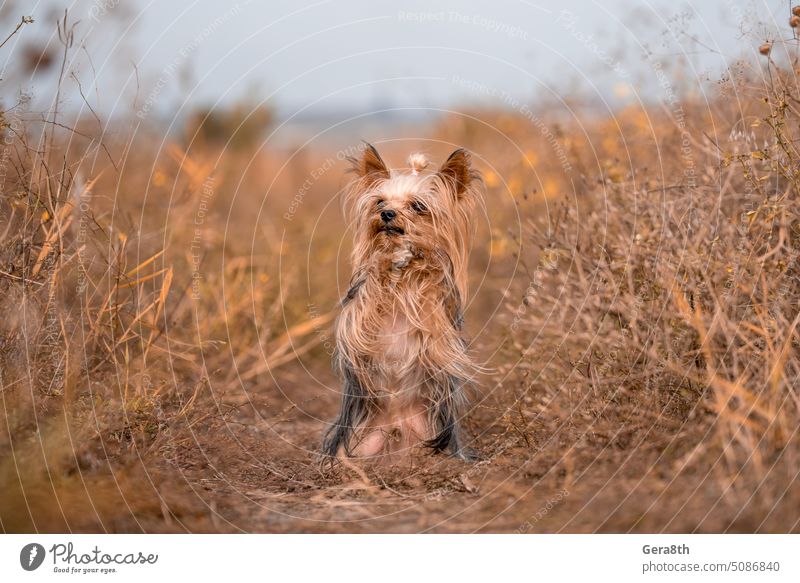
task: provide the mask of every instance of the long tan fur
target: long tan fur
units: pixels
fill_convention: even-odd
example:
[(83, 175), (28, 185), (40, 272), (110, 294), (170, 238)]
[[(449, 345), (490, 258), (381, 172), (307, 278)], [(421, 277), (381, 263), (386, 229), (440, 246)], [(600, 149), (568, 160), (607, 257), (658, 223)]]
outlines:
[(342, 410), (325, 439), (324, 451), (329, 455), (375, 456), (405, 452), (419, 445), (464, 456), (465, 452), (460, 438), (459, 423), (466, 405), (466, 388), (475, 374), (462, 335), (463, 303), (467, 295), (467, 262), (480, 177), (471, 167), (468, 152), (456, 149), (438, 171), (425, 173), (429, 161), (421, 154), (411, 154), (408, 169), (389, 171), (375, 148), (367, 144), (361, 157), (352, 161), (357, 176), (350, 188), (346, 202), (355, 233), (352, 255), (353, 277), (336, 324), (337, 355), (334, 363), (344, 383)]

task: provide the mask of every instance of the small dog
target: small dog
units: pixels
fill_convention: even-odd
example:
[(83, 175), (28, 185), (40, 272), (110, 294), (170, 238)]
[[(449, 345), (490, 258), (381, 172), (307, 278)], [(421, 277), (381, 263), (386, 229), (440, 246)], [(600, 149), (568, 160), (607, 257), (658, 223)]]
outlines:
[(336, 324), (336, 352), (333, 363), (344, 384), (340, 414), (324, 438), (323, 453), (332, 457), (342, 454), (359, 457), (387, 456), (406, 453), (419, 446), (465, 458), (472, 457), (463, 444), (458, 425), (466, 407), (466, 391), (476, 369), (467, 354), (463, 331), (463, 304), (467, 291), (467, 265), (473, 227), (473, 214), (482, 181), (479, 173), (471, 168), (470, 156), (464, 149), (455, 150), (437, 172), (424, 172), (429, 163), (423, 154), (411, 154), (406, 171), (389, 170), (375, 148), (367, 143), (360, 159), (349, 159), (357, 176), (346, 197), (355, 232), (352, 260), (355, 269)]

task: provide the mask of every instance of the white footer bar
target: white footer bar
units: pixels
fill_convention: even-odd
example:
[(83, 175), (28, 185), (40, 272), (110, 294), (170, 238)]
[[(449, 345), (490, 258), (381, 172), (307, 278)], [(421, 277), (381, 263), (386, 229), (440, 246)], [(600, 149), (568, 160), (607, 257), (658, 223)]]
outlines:
[(110, 582), (177, 581), (239, 581), (256, 576), (258, 581), (381, 582), (455, 581), (459, 583), (495, 581), (670, 581), (767, 582), (800, 581), (800, 535), (6, 535), (0, 536), (0, 581), (106, 581)]

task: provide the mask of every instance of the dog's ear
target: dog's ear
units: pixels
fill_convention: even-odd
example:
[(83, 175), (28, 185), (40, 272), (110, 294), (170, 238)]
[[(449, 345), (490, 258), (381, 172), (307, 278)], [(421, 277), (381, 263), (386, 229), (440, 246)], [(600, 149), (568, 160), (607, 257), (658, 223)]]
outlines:
[(375, 147), (366, 142), (362, 155), (358, 158), (351, 158), (350, 161), (353, 166), (353, 170), (359, 178), (363, 179), (366, 187), (369, 187), (379, 180), (384, 180), (389, 179), (390, 174), (388, 169)]
[(471, 162), (470, 155), (465, 149), (459, 148), (453, 152), (439, 170), (438, 174), (457, 197), (461, 197), (465, 192), (477, 175), (471, 168)]

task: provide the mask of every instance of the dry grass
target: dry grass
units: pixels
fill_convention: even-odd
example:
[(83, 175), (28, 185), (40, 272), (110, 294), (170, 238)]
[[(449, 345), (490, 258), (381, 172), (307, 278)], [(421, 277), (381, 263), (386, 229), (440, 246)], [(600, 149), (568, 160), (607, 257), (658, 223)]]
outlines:
[[(558, 204), (546, 221), (535, 222), (533, 240), (541, 255), (512, 326), (519, 331), (511, 340), (503, 370), (514, 382), (513, 391), (522, 398), (521, 414), (569, 436), (571, 454), (585, 454), (588, 464), (579, 477), (608, 460), (616, 466), (607, 481), (629, 491), (620, 504), (631, 504), (638, 493), (653, 499), (641, 517), (619, 516), (619, 507), (611, 509), (601, 528), (797, 531), (798, 526), (800, 451), (800, 354), (798, 178), (797, 122), (800, 112), (795, 71), (771, 63), (766, 78), (740, 82), (740, 110), (733, 110), (722, 100), (713, 104), (715, 123), (735, 128), (728, 137), (713, 133), (701, 107), (684, 106), (680, 118), (629, 111), (620, 116), (630, 157), (622, 170), (611, 167), (595, 185), (587, 185), (576, 205)], [(628, 126), (647, 118), (641, 129), (653, 129), (654, 143), (642, 148), (644, 132)]]
[[(764, 61), (726, 89), (738, 98), (720, 97), (709, 106), (685, 100), (679, 112), (637, 107), (587, 124), (535, 125), (521, 114), (482, 111), (449, 119), (430, 132), (439, 156), (457, 143), (475, 151), (487, 179), (487, 203), (472, 263), (474, 293), (467, 314), (475, 349), (492, 369), (468, 422), (483, 460), (475, 464), (423, 456), (402, 467), (376, 469), (353, 464), (325, 471), (314, 456), (322, 430), (337, 406), (336, 383), (329, 371), (331, 318), (350, 269), (342, 259), (350, 243), (333, 195), (342, 187), (344, 165), (331, 151), (256, 149), (246, 139), (233, 150), (220, 146), (217, 124), (211, 139), (194, 118), (186, 138), (160, 146), (156, 138), (119, 125), (111, 137), (94, 135), (98, 124), (80, 119), (76, 130), (7, 111), (0, 230), (0, 526), (5, 531), (534, 531), (797, 531), (800, 405), (800, 309), (797, 133), (800, 99), (794, 65)], [(292, 200), (310, 176), (316, 176), (299, 202)], [(402, 161), (409, 144), (388, 155)]]

